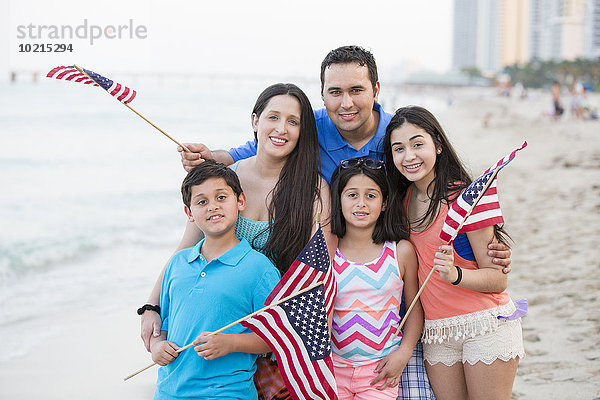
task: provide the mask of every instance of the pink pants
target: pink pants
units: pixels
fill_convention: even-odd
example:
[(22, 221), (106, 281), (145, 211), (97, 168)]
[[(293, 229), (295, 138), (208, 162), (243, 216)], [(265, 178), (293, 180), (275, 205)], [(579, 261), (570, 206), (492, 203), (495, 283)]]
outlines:
[[(381, 390), (375, 388), (381, 385), (381, 381), (374, 386), (370, 386), (370, 382), (379, 374), (373, 372), (380, 360), (369, 364), (356, 367), (350, 366), (344, 366), (340, 367), (334, 366), (335, 377), (338, 390), (338, 396), (339, 400), (381, 400), (396, 399), (398, 395), (398, 385)], [(333, 355), (334, 361), (337, 356)], [(337, 364), (340, 365), (339, 361)]]

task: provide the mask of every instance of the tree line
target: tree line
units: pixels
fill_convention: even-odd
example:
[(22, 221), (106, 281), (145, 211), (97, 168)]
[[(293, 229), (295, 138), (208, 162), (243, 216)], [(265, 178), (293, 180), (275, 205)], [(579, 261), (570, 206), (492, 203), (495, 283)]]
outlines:
[[(512, 83), (520, 82), (524, 87), (533, 88), (547, 88), (557, 81), (564, 84), (570, 84), (575, 80), (579, 80), (589, 89), (596, 91), (600, 91), (600, 57), (594, 59), (578, 58), (574, 60), (563, 60), (559, 61), (549, 60), (544, 61), (540, 60), (533, 60), (525, 64), (515, 64), (504, 68), (502, 72), (510, 77)], [(479, 71), (474, 68), (465, 68), (461, 71), (471, 76), (476, 76)]]

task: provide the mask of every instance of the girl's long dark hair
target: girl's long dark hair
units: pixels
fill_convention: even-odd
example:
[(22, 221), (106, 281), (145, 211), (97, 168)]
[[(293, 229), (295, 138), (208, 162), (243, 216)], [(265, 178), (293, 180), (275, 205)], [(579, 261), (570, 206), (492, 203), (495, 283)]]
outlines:
[(381, 213), (377, 221), (372, 236), (373, 243), (382, 243), (386, 241), (398, 241), (409, 238), (409, 227), (404, 208), (391, 208), (388, 203), (389, 199), (390, 189), (386, 174), (384, 169), (373, 169), (366, 167), (363, 163), (353, 167), (345, 168), (338, 166), (332, 175), (331, 194), (331, 232), (340, 238), (344, 237), (346, 230), (346, 226), (345, 219), (342, 212), (341, 199), (342, 192), (351, 178), (356, 175), (363, 174), (374, 181), (380, 189), (383, 197), (383, 204), (387, 204), (385, 208)]
[(320, 199), (320, 162), (316, 124), (312, 107), (309, 100), (303, 91), (294, 84), (287, 84), (279, 83), (266, 88), (259, 96), (253, 109), (252, 113), (259, 117), (266, 107), (270, 99), (279, 95), (287, 95), (292, 96), (298, 100), (301, 109), (299, 138), (296, 146), (290, 154), (280, 174), (279, 179), (271, 193), (271, 202), (267, 205), (270, 223), (268, 228), (269, 238), (261, 251), (268, 256), (282, 274), (286, 272), (295, 259), (310, 239), (314, 220), (313, 208), (316, 201)]
[[(408, 188), (412, 182), (403, 176), (394, 164), (391, 143), (391, 135), (393, 131), (406, 123), (414, 125), (422, 129), (430, 135), (437, 149), (441, 149), (441, 153), (437, 154), (436, 161), (434, 166), (435, 176), (428, 188), (432, 187), (430, 204), (426, 212), (419, 220), (409, 222), (419, 225), (429, 226), (437, 216), (442, 202), (452, 203), (472, 181), (438, 121), (432, 113), (420, 106), (400, 107), (392, 118), (387, 128), (383, 144), (389, 181), (394, 194), (390, 200), (390, 206), (394, 208), (404, 208), (403, 201)], [(507, 244), (505, 237), (509, 237), (500, 226), (494, 225), (494, 232), (499, 242)]]

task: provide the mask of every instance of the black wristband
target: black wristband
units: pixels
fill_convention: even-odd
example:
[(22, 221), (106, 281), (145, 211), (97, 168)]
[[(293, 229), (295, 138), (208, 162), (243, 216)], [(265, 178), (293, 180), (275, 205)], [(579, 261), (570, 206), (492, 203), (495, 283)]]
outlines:
[(149, 310), (157, 312), (159, 315), (160, 313), (160, 307), (157, 305), (145, 304), (145, 305), (141, 307), (137, 310), (137, 314), (140, 315), (141, 315), (147, 310)]
[(455, 267), (458, 273), (458, 277), (457, 277), (456, 281), (455, 281), (450, 284), (454, 285), (458, 285), (461, 282), (462, 278), (462, 269), (458, 266), (455, 265)]

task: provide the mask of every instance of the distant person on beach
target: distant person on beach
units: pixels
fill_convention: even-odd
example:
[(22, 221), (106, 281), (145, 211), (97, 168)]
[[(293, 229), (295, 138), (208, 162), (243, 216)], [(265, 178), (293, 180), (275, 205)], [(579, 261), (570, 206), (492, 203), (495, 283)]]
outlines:
[(516, 307), (506, 292), (507, 278), (499, 266), (492, 263), (487, 251), (489, 243), (505, 241), (505, 234), (501, 227), (492, 224), (467, 233), (460, 233), (450, 245), (439, 237), (450, 206), (458, 196), (472, 181), (460, 161), (436, 118), (423, 107), (412, 106), (398, 109), (388, 126), (384, 143), (387, 169), (393, 191), (397, 194), (389, 206), (393, 210), (406, 208), (410, 227), (410, 240), (417, 252), (419, 263), (419, 281), (422, 285), (432, 269), (436, 270), (423, 290), (420, 298), (425, 316), (423, 336), (424, 357), (428, 375), (436, 397), (440, 399), (510, 399), (519, 359), (525, 356), (520, 317), (514, 314)]
[(390, 211), (388, 207), (390, 191), (383, 161), (369, 158), (344, 159), (333, 174), (331, 194), (332, 202), (332, 230), (339, 239), (332, 267), (338, 285), (334, 305), (332, 332), (332, 355), (339, 400), (362, 399), (391, 399), (402, 398), (409, 393), (399, 393), (400, 378), (413, 353), (422, 331), (424, 316), (419, 302), (406, 321), (404, 332), (396, 335), (400, 318), (400, 303), (411, 304), (418, 290), (417, 268), (418, 264), (415, 250), (408, 240), (409, 228), (403, 209)]
[(553, 85), (551, 90), (553, 102), (554, 109), (554, 113), (553, 116), (555, 120), (557, 120), (561, 117), (564, 112), (564, 108), (562, 107), (561, 100), (561, 84), (557, 81), (555, 81)]
[[(247, 200), (246, 206), (240, 213), (235, 228), (237, 237), (246, 239), (253, 248), (265, 254), (283, 275), (288, 269), (317, 229), (316, 214), (321, 212), (322, 226), (328, 247), (333, 253), (337, 244), (337, 238), (331, 234), (329, 222), (330, 214), (329, 187), (319, 174), (317, 130), (311, 105), (305, 93), (294, 84), (279, 84), (268, 87), (259, 95), (251, 115), (251, 125), (258, 145), (256, 155), (233, 164), (231, 168), (238, 175)], [(271, 399), (274, 395), (278, 399), (289, 399), (289, 393), (274, 361), (269, 357), (259, 357), (256, 382), (260, 398)], [(147, 311), (142, 314), (142, 337), (145, 343), (160, 330), (160, 320), (155, 312)], [(195, 245), (202, 237), (202, 233), (195, 224), (188, 222), (178, 249)], [(160, 276), (148, 300), (148, 304), (156, 304), (161, 291)]]
[[(385, 131), (392, 115), (385, 112), (378, 102), (380, 87), (376, 63), (372, 53), (358, 46), (343, 46), (329, 52), (321, 64), (321, 93), (325, 108), (313, 111), (317, 126), (322, 178), (329, 181), (333, 172), (342, 160), (350, 158), (364, 157), (383, 159), (381, 144), (385, 135)], [(187, 170), (207, 159), (215, 159), (227, 164), (255, 155), (257, 146), (256, 140), (252, 140), (239, 147), (226, 150), (211, 150), (203, 144), (185, 144), (193, 152), (185, 152), (179, 147), (183, 166)], [(410, 398), (432, 398), (422, 357), (422, 344), (418, 342), (414, 353), (402, 377), (401, 383), (403, 393)], [(504, 267), (507, 274), (510, 270), (510, 249), (502, 244), (490, 244), (489, 255), (493, 262)], [(142, 326), (142, 336), (147, 337), (152, 333)]]
[[(279, 280), (280, 275), (268, 258), (251, 247), (247, 240), (236, 237), (235, 228), (239, 213), (245, 209), (246, 199), (235, 172), (220, 163), (210, 160), (191, 170), (183, 181), (181, 192), (188, 220), (204, 233), (204, 239), (194, 246), (175, 253), (168, 263), (164, 272), (159, 305), (162, 322), (161, 335), (149, 339), (153, 361), (160, 365), (154, 399), (195, 398), (258, 399), (253, 379), (257, 354), (268, 352), (270, 348), (259, 336), (239, 324), (229, 328), (226, 333), (209, 334), (264, 307), (264, 302)], [(178, 353), (179, 347), (193, 342), (198, 345), (194, 348), (197, 354), (189, 350)]]

